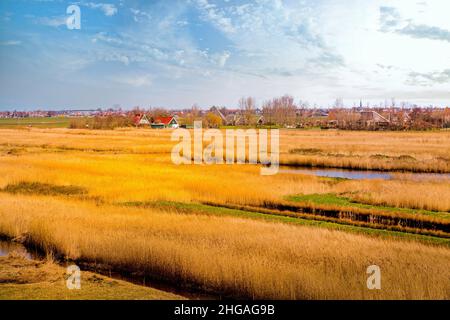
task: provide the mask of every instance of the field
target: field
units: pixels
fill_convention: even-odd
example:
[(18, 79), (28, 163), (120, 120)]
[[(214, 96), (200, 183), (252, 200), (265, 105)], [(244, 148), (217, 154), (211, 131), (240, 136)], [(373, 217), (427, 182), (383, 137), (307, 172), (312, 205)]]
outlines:
[[(30, 128), (20, 129), (0, 129), (0, 236), (17, 239), (27, 245), (88, 266), (105, 265), (119, 272), (141, 274), (188, 290), (233, 298), (282, 299), (450, 299), (450, 181), (448, 177), (432, 175), (418, 178), (417, 173), (450, 173), (450, 132), (365, 132), (281, 130), (280, 163), (287, 166), (307, 166), (397, 171), (405, 172), (389, 180), (352, 180), (317, 177), (313, 175), (281, 173), (273, 176), (261, 176), (258, 165), (173, 165), (170, 156), (172, 146), (169, 130), (116, 129), (110, 131)], [(382, 273), (382, 290), (368, 290), (366, 268), (373, 264), (380, 266)]]
[(0, 119), (0, 128), (24, 128), (28, 127), (41, 128), (68, 128), (70, 121), (70, 119), (65, 117), (30, 117), (28, 118), (6, 118)]

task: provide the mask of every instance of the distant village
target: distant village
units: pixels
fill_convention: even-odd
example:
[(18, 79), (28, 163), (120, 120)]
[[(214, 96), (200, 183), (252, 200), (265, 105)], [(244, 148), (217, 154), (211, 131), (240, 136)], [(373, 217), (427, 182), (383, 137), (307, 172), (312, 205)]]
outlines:
[(227, 126), (249, 127), (270, 126), (281, 128), (311, 128), (361, 130), (424, 130), (436, 128), (450, 128), (450, 108), (398, 106), (393, 105), (382, 107), (364, 107), (362, 101), (358, 107), (347, 108), (337, 104), (330, 108), (299, 106), (294, 103), (294, 99), (290, 96), (283, 96), (264, 103), (261, 107), (257, 107), (254, 98), (241, 98), (238, 107), (233, 109), (225, 107), (214, 106), (207, 108), (201, 108), (197, 106), (181, 110), (172, 110), (160, 108), (143, 108), (137, 107), (131, 110), (113, 109), (73, 110), (51, 111), (6, 111), (0, 112), (0, 118), (28, 118), (51, 117), (66, 117), (71, 119), (70, 128), (81, 128), (104, 129), (121, 126), (149, 127), (154, 129), (183, 127), (190, 128), (195, 120), (202, 120), (204, 126), (216, 128)]

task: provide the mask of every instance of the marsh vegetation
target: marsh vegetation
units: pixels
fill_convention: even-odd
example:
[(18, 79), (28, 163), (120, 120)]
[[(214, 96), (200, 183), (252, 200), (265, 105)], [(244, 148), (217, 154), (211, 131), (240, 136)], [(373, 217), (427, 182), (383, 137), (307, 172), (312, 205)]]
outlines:
[[(12, 238), (19, 238), (44, 250), (77, 261), (107, 264), (116, 270), (139, 272), (176, 285), (214, 294), (243, 298), (304, 299), (449, 299), (450, 251), (449, 247), (450, 185), (448, 177), (415, 179), (414, 172), (450, 172), (450, 132), (317, 132), (294, 130), (281, 130), (281, 159), (282, 164), (386, 170), (403, 170), (404, 174), (391, 179), (353, 180), (319, 177), (314, 175), (282, 173), (272, 176), (261, 176), (258, 165), (173, 165), (170, 159), (171, 143), (169, 130), (146, 130), (126, 129), (103, 131), (55, 129), (0, 130), (0, 234)], [(383, 270), (383, 290), (375, 292), (366, 289), (366, 266), (377, 263)]]

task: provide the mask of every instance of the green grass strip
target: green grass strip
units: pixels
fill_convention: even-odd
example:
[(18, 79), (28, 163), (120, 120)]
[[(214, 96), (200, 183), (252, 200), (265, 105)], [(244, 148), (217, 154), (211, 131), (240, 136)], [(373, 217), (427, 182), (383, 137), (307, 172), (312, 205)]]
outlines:
[(311, 194), (307, 195), (297, 195), (285, 197), (287, 201), (300, 202), (312, 204), (341, 206), (359, 208), (375, 210), (380, 211), (385, 211), (406, 213), (411, 214), (419, 214), (431, 216), (446, 219), (450, 219), (450, 213), (446, 212), (441, 212), (418, 209), (402, 208), (393, 207), (385, 206), (380, 206), (361, 203), (356, 202), (350, 199), (345, 197), (341, 197), (334, 194)]
[(417, 241), (428, 244), (450, 246), (450, 239), (436, 237), (388, 230), (367, 228), (324, 221), (313, 220), (268, 214), (208, 205), (197, 203), (186, 203), (170, 201), (164, 201), (138, 202), (129, 202), (119, 203), (119, 205), (146, 208), (155, 208), (165, 210), (169, 209), (181, 213), (194, 214), (206, 214), (218, 216), (224, 216), (222, 215), (251, 219), (285, 223), (308, 226), (318, 227), (373, 236), (388, 238), (396, 238), (413, 241)]

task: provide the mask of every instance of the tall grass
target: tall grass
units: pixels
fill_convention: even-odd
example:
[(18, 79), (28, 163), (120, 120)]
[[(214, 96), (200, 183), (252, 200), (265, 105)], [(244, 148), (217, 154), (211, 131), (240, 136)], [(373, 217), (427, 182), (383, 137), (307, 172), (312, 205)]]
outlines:
[[(251, 165), (190, 165), (175, 166), (170, 159), (171, 147), (170, 130), (139, 130), (128, 128), (111, 130), (46, 129), (14, 130), (0, 130), (0, 187), (4, 192), (0, 192), (0, 234), (15, 236), (22, 235), (50, 251), (56, 251), (74, 259), (107, 263), (119, 269), (142, 272), (172, 281), (230, 295), (234, 297), (311, 299), (316, 298), (376, 298), (449, 298), (449, 248), (432, 247), (417, 243), (382, 239), (317, 228), (295, 226), (228, 217), (179, 214), (175, 208), (169, 212), (152, 208), (146, 209), (118, 207), (113, 204), (127, 202), (165, 201), (213, 203), (222, 206), (242, 206), (268, 210), (287, 203), (286, 196), (329, 194), (372, 205), (392, 207), (386, 217), (404, 217), (421, 221), (447, 222), (450, 209), (450, 185), (448, 179), (433, 179), (395, 178), (389, 181), (373, 180), (354, 181), (328, 179), (305, 175), (281, 174), (261, 177), (259, 167)], [(355, 163), (373, 168), (401, 168), (405, 164), (412, 171), (447, 171), (450, 137), (448, 132), (392, 133), (281, 131), (281, 161), (309, 158), (311, 162), (329, 158), (327, 165), (346, 166)], [(372, 263), (382, 268), (382, 291), (367, 291), (365, 268)], [(373, 213), (380, 209), (334, 203), (320, 206), (352, 213)], [(419, 209), (441, 211), (438, 218), (418, 212), (397, 213), (394, 208)], [(303, 202), (310, 212), (320, 207), (315, 203)]]
[(450, 131), (426, 132), (384, 132), (320, 131), (292, 131), (282, 137), (282, 147), (281, 164), (292, 165), (348, 168), (378, 170), (400, 170), (418, 172), (450, 172)]
[[(202, 289), (233, 296), (262, 299), (448, 299), (450, 291), (450, 252), (448, 248), (427, 246), (420, 243), (385, 240), (323, 229), (247, 220), (231, 217), (191, 215), (163, 212), (153, 209), (142, 209), (119, 207), (103, 207), (67, 200), (53, 200), (40, 196), (16, 196), (0, 194), (0, 233), (15, 236), (26, 233), (29, 239), (49, 250), (56, 250), (73, 259), (109, 264), (115, 267), (138, 271), (163, 278), (174, 283), (194, 286)], [(373, 291), (366, 289), (366, 268), (373, 264), (380, 266), (382, 274), (382, 289)]]
[[(176, 166), (171, 163), (170, 152), (173, 145), (170, 141), (170, 130), (116, 130), (112, 131), (60, 130), (52, 129), (26, 132), (15, 130), (0, 130), (0, 188), (23, 181), (79, 186), (87, 189), (92, 196), (100, 197), (107, 201), (144, 201), (148, 200), (205, 201), (246, 205), (263, 205), (265, 201), (277, 201), (286, 195), (335, 193), (341, 194), (358, 201), (370, 204), (450, 212), (450, 179), (419, 180), (411, 179), (396, 179), (389, 181), (335, 181), (304, 175), (279, 174), (275, 176), (259, 176), (259, 167), (246, 165), (234, 166)], [(443, 157), (442, 150), (449, 150), (448, 133), (378, 133), (362, 133), (345, 132), (343, 136), (330, 132), (326, 133), (318, 132), (316, 136), (308, 131), (281, 131), (282, 150), (289, 142), (290, 148), (306, 150), (303, 145), (317, 146), (332, 153), (360, 153), (375, 154), (388, 153), (401, 155), (410, 152), (417, 160), (426, 157), (433, 159)], [(21, 152), (17, 154), (8, 154), (12, 147), (20, 148)], [(386, 138), (386, 146), (378, 140)], [(394, 147), (389, 143), (396, 140)]]
[(402, 179), (390, 181), (373, 181), (368, 180), (362, 181), (346, 181), (340, 184), (335, 187), (335, 192), (348, 194), (350, 198), (357, 201), (377, 205), (384, 205), (402, 208), (409, 208), (448, 212), (450, 211), (450, 179), (442, 179), (430, 180), (425, 179), (421, 180), (413, 180)]

